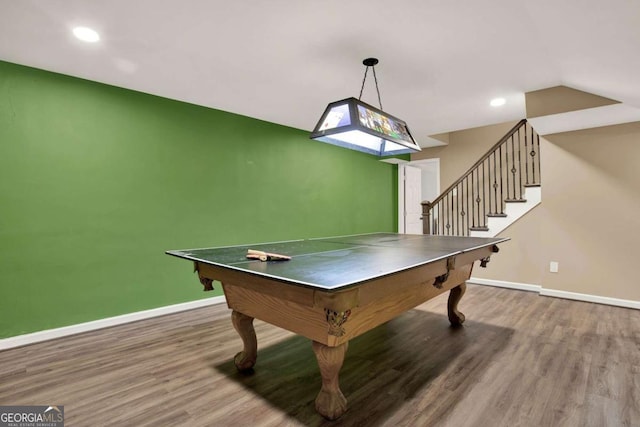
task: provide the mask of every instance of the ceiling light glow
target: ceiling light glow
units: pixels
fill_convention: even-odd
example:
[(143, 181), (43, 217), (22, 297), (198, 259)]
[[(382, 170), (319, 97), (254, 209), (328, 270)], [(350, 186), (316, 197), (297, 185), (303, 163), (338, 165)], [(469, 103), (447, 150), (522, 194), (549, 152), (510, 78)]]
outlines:
[(490, 101), (490, 105), (494, 107), (498, 107), (504, 105), (506, 102), (505, 98), (495, 98)]
[(87, 42), (93, 43), (99, 41), (100, 37), (98, 33), (94, 30), (90, 28), (86, 27), (74, 27), (73, 32), (74, 36), (80, 40)]

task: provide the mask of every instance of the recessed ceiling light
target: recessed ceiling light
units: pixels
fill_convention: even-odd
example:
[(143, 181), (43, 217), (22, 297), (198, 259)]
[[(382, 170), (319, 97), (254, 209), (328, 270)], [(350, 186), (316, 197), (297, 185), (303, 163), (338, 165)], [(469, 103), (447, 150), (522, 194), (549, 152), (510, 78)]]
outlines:
[(504, 105), (506, 102), (505, 98), (495, 98), (490, 101), (490, 105), (494, 107), (496, 107)]
[(86, 27), (76, 27), (72, 30), (75, 37), (83, 41), (92, 43), (96, 42), (100, 40), (100, 36), (96, 31), (90, 28)]

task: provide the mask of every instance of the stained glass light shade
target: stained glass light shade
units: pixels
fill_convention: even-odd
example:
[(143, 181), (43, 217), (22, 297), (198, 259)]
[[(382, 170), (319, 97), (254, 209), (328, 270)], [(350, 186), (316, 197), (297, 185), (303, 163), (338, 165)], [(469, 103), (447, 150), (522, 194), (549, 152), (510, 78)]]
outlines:
[(415, 141), (404, 121), (386, 113), (381, 110), (352, 97), (329, 104), (310, 136), (313, 139), (379, 156), (387, 156), (422, 151)]

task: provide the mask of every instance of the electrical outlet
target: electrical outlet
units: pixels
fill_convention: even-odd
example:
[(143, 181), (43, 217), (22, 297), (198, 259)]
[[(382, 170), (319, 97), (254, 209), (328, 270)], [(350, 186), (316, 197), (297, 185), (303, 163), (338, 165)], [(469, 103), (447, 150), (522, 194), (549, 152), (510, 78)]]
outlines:
[(551, 263), (550, 261), (549, 271), (552, 273), (558, 273), (559, 265), (559, 263), (554, 261), (552, 261)]

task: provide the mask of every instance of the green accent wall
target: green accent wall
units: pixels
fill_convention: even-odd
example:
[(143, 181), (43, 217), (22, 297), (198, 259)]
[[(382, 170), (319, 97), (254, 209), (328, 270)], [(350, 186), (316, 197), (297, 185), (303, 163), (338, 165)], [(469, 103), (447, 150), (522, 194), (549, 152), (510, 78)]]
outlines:
[(397, 230), (397, 168), (369, 155), (309, 140), (307, 132), (242, 116), (0, 61), (0, 339), (222, 294), (218, 285), (214, 292), (204, 293), (189, 262), (163, 254), (167, 250)]

